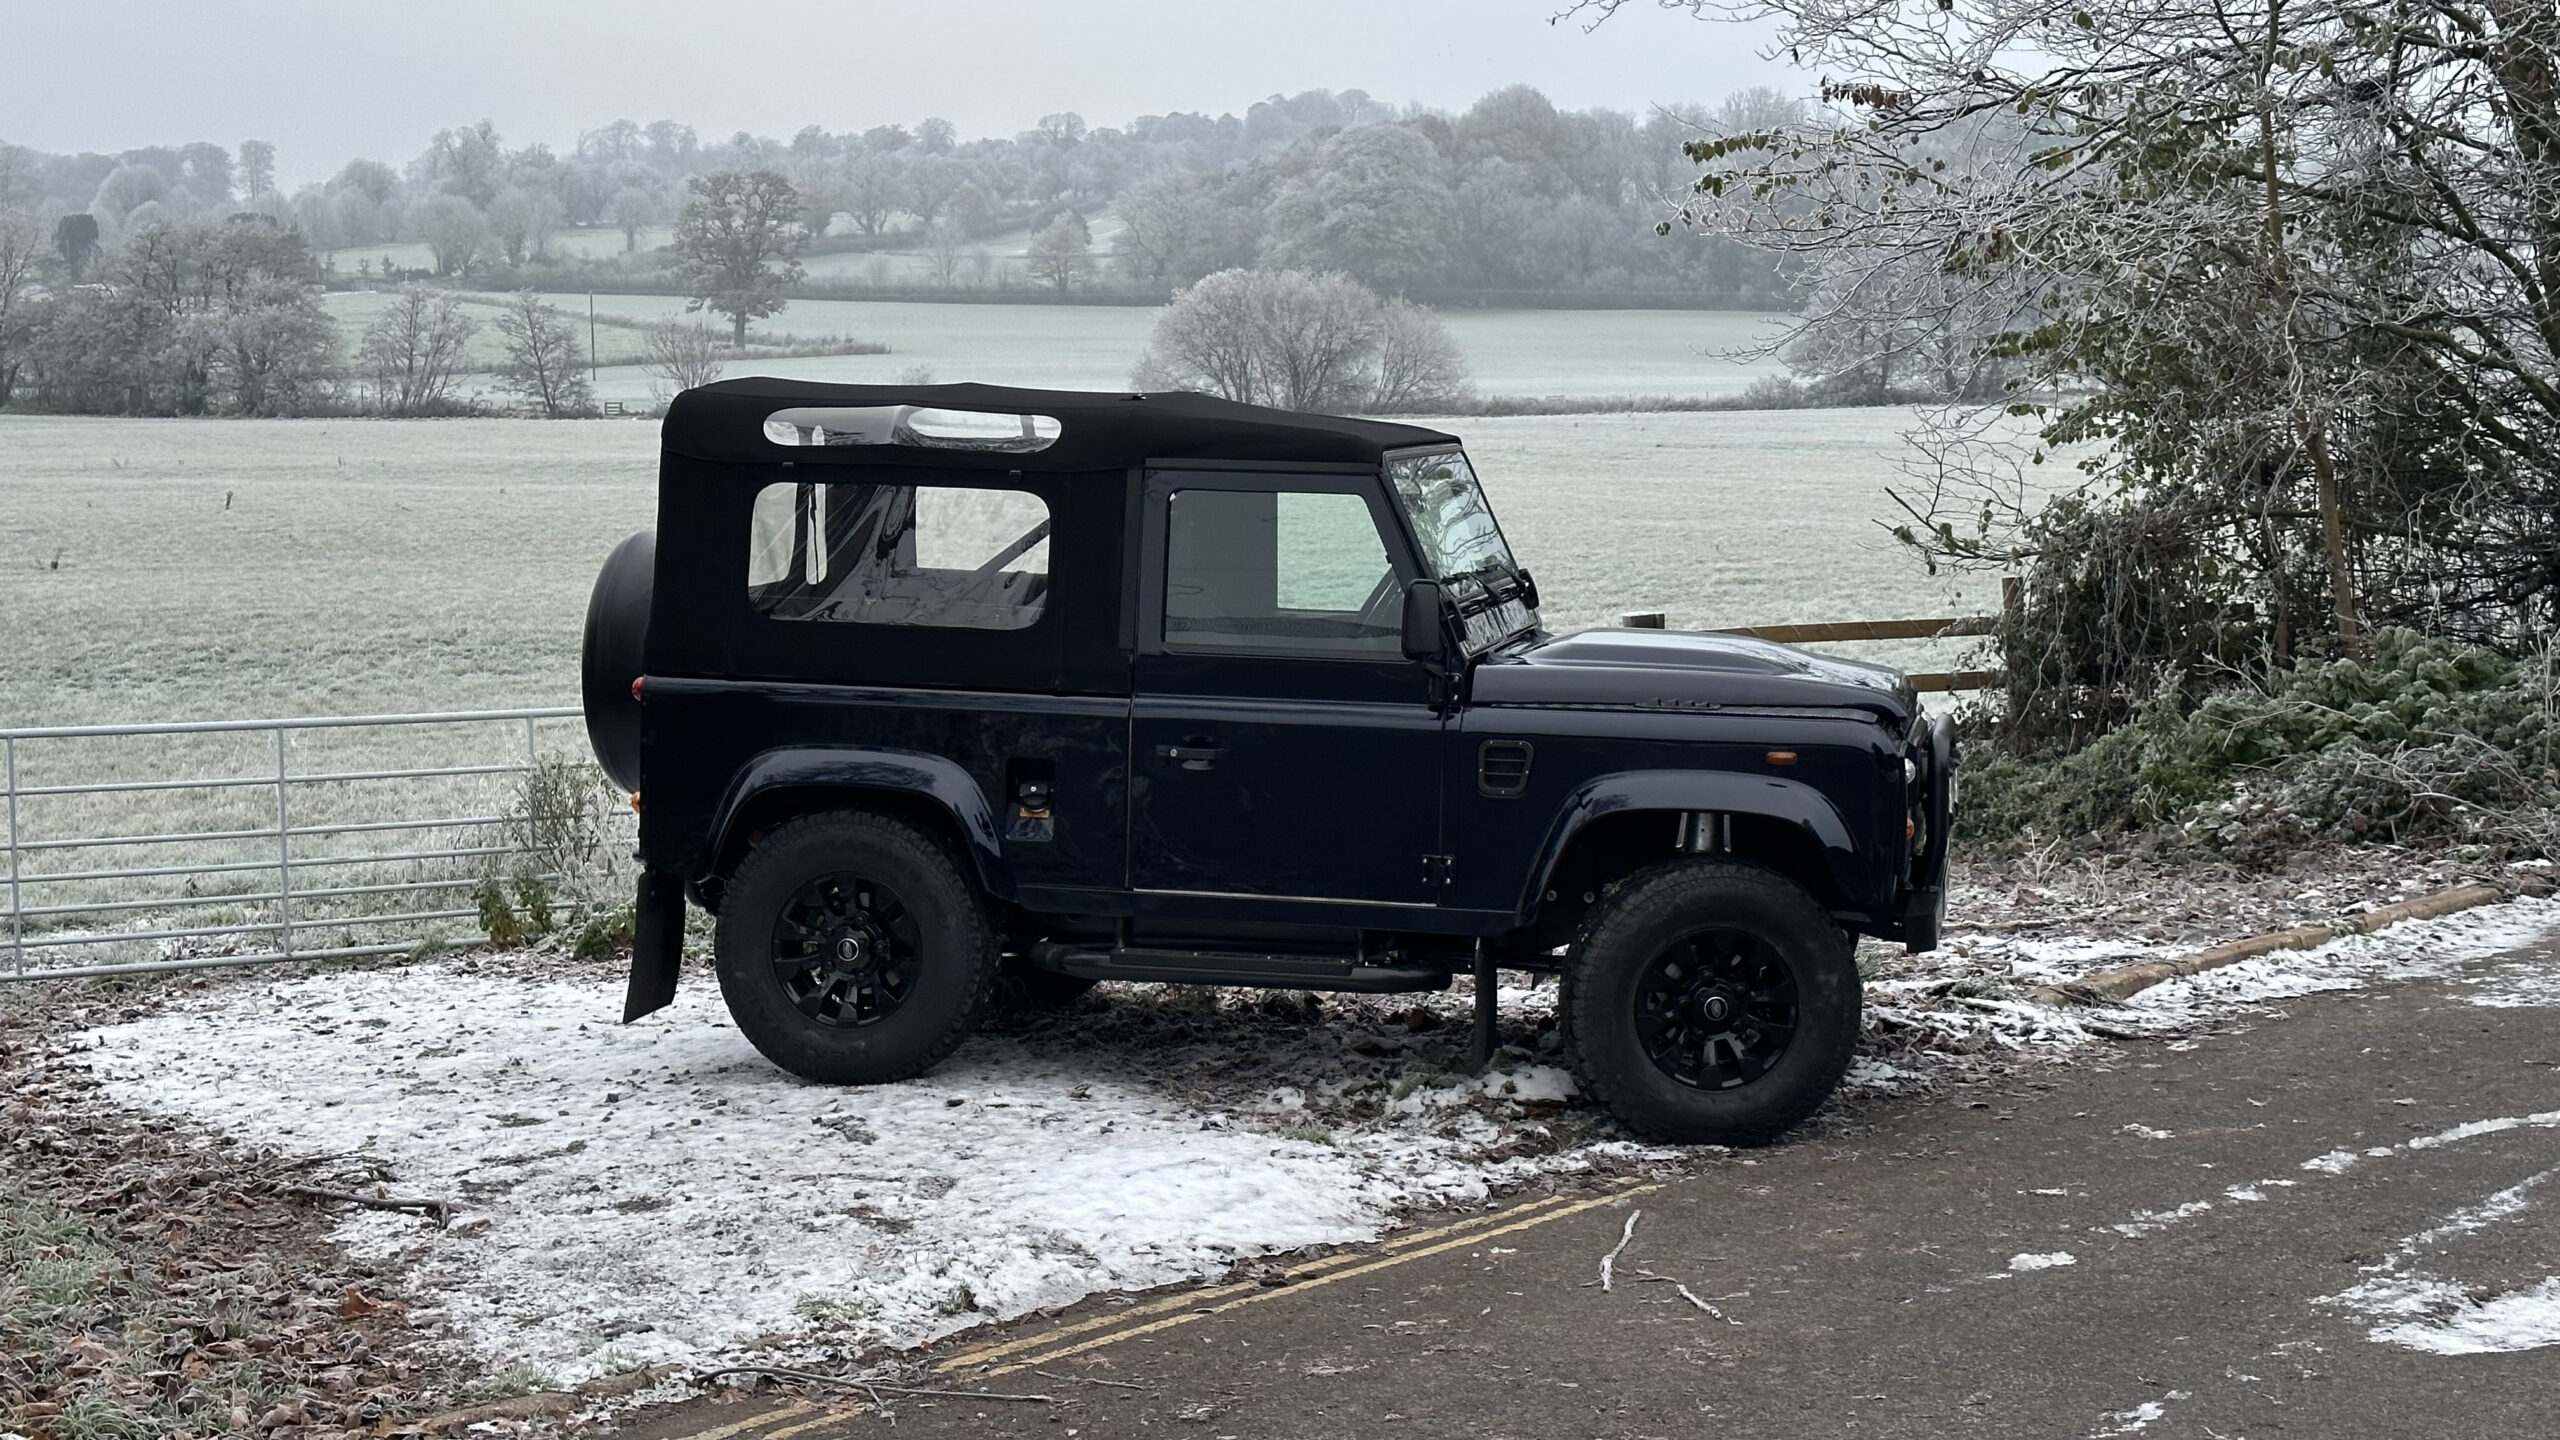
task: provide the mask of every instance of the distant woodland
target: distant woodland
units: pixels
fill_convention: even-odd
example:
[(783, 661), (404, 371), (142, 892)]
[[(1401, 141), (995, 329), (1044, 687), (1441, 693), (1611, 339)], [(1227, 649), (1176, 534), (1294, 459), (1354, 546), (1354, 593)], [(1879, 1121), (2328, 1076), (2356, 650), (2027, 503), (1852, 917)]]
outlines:
[[(486, 121), (441, 131), (407, 159), (348, 158), (327, 181), (283, 189), (272, 144), (199, 142), (105, 154), (52, 155), (0, 142), (0, 203), (52, 238), (67, 217), (79, 217), (58, 258), (74, 274), (156, 224), (248, 213), (269, 217), (317, 256), (379, 245), (425, 245), (427, 257), (386, 278), (466, 281), (476, 288), (664, 285), (669, 261), (658, 243), (684, 203), (688, 178), (714, 172), (779, 172), (797, 194), (810, 254), (894, 249), (926, 260), (900, 273), (899, 288), (950, 291), (1004, 287), (1153, 302), (1217, 270), (1258, 266), (1341, 272), (1379, 291), (1446, 303), (1676, 303), (1760, 308), (1784, 303), (1780, 262), (1726, 238), (1656, 232), (1697, 172), (1682, 142), (1790, 120), (1797, 107), (1769, 91), (1644, 113), (1560, 110), (1536, 90), (1518, 85), (1493, 92), (1458, 114), (1391, 106), (1356, 90), (1273, 97), (1237, 114), (1153, 114), (1114, 129), (1060, 113), (1013, 137), (963, 138), (943, 119), (836, 133), (813, 124), (785, 140), (742, 133), (708, 141), (678, 121), (616, 121), (584, 134), (566, 154), (540, 142), (515, 144)], [(1023, 237), (1079, 235), (1095, 238), (1079, 262), (1063, 268), (997, 262), (989, 251), (1023, 252)], [(620, 231), (619, 249), (560, 245), (568, 230)], [(807, 282), (804, 294), (882, 288), (843, 275)], [(378, 260), (340, 254), (335, 269), (382, 279)]]

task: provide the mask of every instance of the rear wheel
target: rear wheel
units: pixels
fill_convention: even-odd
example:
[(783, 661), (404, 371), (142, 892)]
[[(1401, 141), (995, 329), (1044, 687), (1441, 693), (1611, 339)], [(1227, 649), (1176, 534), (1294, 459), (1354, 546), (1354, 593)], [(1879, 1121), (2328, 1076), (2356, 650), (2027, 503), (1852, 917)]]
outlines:
[(985, 1009), (998, 964), (995, 930), (974, 889), (940, 843), (904, 822), (873, 814), (835, 813), (797, 819), (768, 835), (748, 854), (726, 886), (715, 941), (718, 974), (729, 1011), (751, 1043), (782, 1069), (827, 1084), (870, 1084), (907, 1079), (939, 1063), (968, 1035)]
[(1686, 1143), (1762, 1144), (1774, 1139), (1818, 1109), (1844, 1075), (1859, 1033), (1861, 997), (1851, 940), (1812, 897), (1780, 876), (1757, 867), (1721, 861), (1683, 861), (1634, 876), (1601, 904), (1569, 961), (1563, 1020), (1584, 1088), (1630, 1128), (1655, 1139)]

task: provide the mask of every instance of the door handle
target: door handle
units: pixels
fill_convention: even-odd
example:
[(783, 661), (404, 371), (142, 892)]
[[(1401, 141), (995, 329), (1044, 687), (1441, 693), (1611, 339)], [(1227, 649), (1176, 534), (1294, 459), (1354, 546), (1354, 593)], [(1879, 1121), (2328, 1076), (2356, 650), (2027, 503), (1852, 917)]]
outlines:
[(1220, 747), (1194, 736), (1181, 745), (1167, 744), (1156, 746), (1158, 757), (1176, 762), (1183, 769), (1197, 772), (1211, 769), (1222, 752)]

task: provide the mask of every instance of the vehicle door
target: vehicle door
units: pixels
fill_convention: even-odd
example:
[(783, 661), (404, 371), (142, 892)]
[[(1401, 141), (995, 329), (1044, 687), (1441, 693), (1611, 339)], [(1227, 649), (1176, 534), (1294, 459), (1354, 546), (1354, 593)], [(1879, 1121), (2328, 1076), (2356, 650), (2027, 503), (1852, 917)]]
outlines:
[(1151, 471), (1143, 499), (1139, 627), (1131, 727), (1130, 885), (1143, 892), (1425, 906), (1433, 903), (1439, 842), (1442, 721), (1428, 674), (1400, 650), (1401, 585), (1416, 574), (1412, 554), (1387, 508), (1375, 473)]

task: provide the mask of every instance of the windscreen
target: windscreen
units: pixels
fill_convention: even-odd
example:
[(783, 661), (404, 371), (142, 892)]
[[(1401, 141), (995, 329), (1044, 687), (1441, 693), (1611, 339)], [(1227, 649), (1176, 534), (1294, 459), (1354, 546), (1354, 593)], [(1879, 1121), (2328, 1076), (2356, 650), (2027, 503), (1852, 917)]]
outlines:
[(1411, 525), (1430, 575), (1442, 581), (1464, 619), (1467, 646), (1472, 653), (1536, 625), (1536, 617), (1528, 602), (1529, 590), (1465, 455), (1457, 450), (1389, 457), (1386, 468), (1390, 487)]

